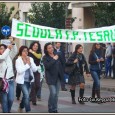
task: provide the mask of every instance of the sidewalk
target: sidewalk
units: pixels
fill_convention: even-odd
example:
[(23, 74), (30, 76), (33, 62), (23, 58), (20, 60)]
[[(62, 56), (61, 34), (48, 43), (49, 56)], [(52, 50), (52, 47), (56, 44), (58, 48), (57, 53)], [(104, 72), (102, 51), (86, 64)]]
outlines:
[[(100, 81), (101, 88), (102, 90), (111, 91), (115, 92), (115, 79), (109, 78), (110, 79), (101, 78)], [(92, 77), (85, 77), (85, 86), (89, 88), (92, 88), (93, 82)]]

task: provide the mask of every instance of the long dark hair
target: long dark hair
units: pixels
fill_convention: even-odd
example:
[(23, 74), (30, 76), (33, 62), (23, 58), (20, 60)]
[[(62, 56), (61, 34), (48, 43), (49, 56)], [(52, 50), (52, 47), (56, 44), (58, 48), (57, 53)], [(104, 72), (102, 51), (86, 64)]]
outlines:
[[(96, 50), (97, 49), (96, 46), (97, 43), (94, 43), (90, 52), (90, 55), (94, 53)], [(102, 50), (101, 43), (100, 45), (100, 52)]]
[(48, 46), (53, 44), (49, 42), (47, 43), (46, 43), (44, 47), (44, 51), (45, 55), (49, 55), (47, 49)]
[(33, 49), (31, 48), (35, 45), (33, 44), (38, 44), (38, 49), (36, 53), (42, 53), (41, 48), (41, 46), (39, 42), (35, 41), (31, 43), (29, 49)]
[(77, 53), (77, 52), (80, 47), (84, 47), (80, 44), (77, 44), (75, 47), (75, 51), (73, 52)]

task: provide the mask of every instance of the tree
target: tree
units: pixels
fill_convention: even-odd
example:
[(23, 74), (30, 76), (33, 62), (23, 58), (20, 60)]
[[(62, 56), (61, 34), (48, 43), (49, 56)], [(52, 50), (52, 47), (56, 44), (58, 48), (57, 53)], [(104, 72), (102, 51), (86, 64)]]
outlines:
[(30, 24), (31, 23), (45, 26), (51, 26), (51, 13), (50, 4), (47, 2), (43, 3), (32, 3), (31, 6), (32, 7), (29, 12), (28, 16)]
[(48, 2), (42, 3), (38, 3), (38, 2), (36, 3), (32, 3), (32, 8), (30, 9), (28, 17), (30, 22), (31, 23), (40, 25), (45, 26), (56, 28), (63, 29), (65, 28), (65, 14), (66, 16), (65, 8), (65, 4), (67, 3), (63, 2), (54, 2), (50, 3)]
[[(12, 12), (16, 9), (13, 7), (11, 7), (8, 13), (8, 9), (5, 3), (0, 3), (0, 27), (2, 27), (6, 25), (10, 26), (11, 27), (12, 20), (11, 19)], [(4, 39), (4, 37), (0, 31), (0, 39)]]
[(64, 3), (60, 2), (53, 2), (51, 6), (52, 16), (52, 27), (62, 29), (66, 28), (65, 27), (65, 17), (66, 19), (65, 14), (66, 14), (65, 9), (65, 3), (63, 2)]
[(106, 26), (110, 26), (115, 24), (115, 3), (113, 2), (97, 2), (99, 3), (94, 3), (94, 6), (92, 7), (92, 11), (94, 15), (95, 19), (95, 26), (98, 27)]

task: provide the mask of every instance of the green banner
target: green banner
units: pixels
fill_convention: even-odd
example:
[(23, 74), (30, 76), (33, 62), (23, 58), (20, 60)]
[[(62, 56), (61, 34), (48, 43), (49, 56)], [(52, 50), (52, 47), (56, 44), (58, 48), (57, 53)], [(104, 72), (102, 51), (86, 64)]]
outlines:
[(52, 28), (44, 26), (36, 25), (19, 21), (15, 19), (12, 19), (12, 29), (11, 36), (15, 37), (20, 39), (41, 41), (64, 42), (72, 42), (83, 43), (87, 43), (106, 42), (115, 42), (115, 26), (111, 26), (98, 28), (84, 29), (71, 30), (67, 29), (62, 29)]

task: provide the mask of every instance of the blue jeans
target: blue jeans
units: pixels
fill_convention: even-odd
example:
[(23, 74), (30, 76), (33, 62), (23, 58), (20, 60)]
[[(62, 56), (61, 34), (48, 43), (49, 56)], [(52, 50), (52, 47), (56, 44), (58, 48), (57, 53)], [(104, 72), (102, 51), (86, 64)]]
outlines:
[(1, 92), (1, 93), (2, 103), (1, 101), (2, 109), (3, 113), (10, 113), (12, 105), (13, 105), (14, 97), (14, 80), (10, 81), (9, 82), (9, 92), (8, 93), (4, 92)]
[(24, 82), (24, 84), (17, 84), (20, 88), (22, 92), (23, 96), (20, 104), (20, 108), (24, 109), (23, 108), (25, 107), (26, 112), (27, 112), (31, 111), (30, 106), (29, 93), (30, 86), (30, 82)]
[(100, 88), (100, 70), (94, 71), (90, 70), (91, 74), (92, 77), (94, 82), (93, 81), (93, 86), (95, 90), (99, 90)]
[(40, 87), (38, 88), (37, 97), (40, 98), (41, 98), (41, 93), (43, 81), (43, 78), (42, 81), (40, 83)]
[(47, 85), (49, 86), (50, 96), (49, 94), (48, 106), (49, 112), (52, 112), (57, 111), (58, 107), (57, 105), (58, 101), (58, 97), (60, 86), (60, 82), (59, 79), (55, 85)]
[(110, 77), (111, 75), (111, 63), (112, 59), (113, 58), (109, 57), (107, 59), (106, 57), (105, 64), (106, 76), (107, 78), (108, 74), (108, 72)]

